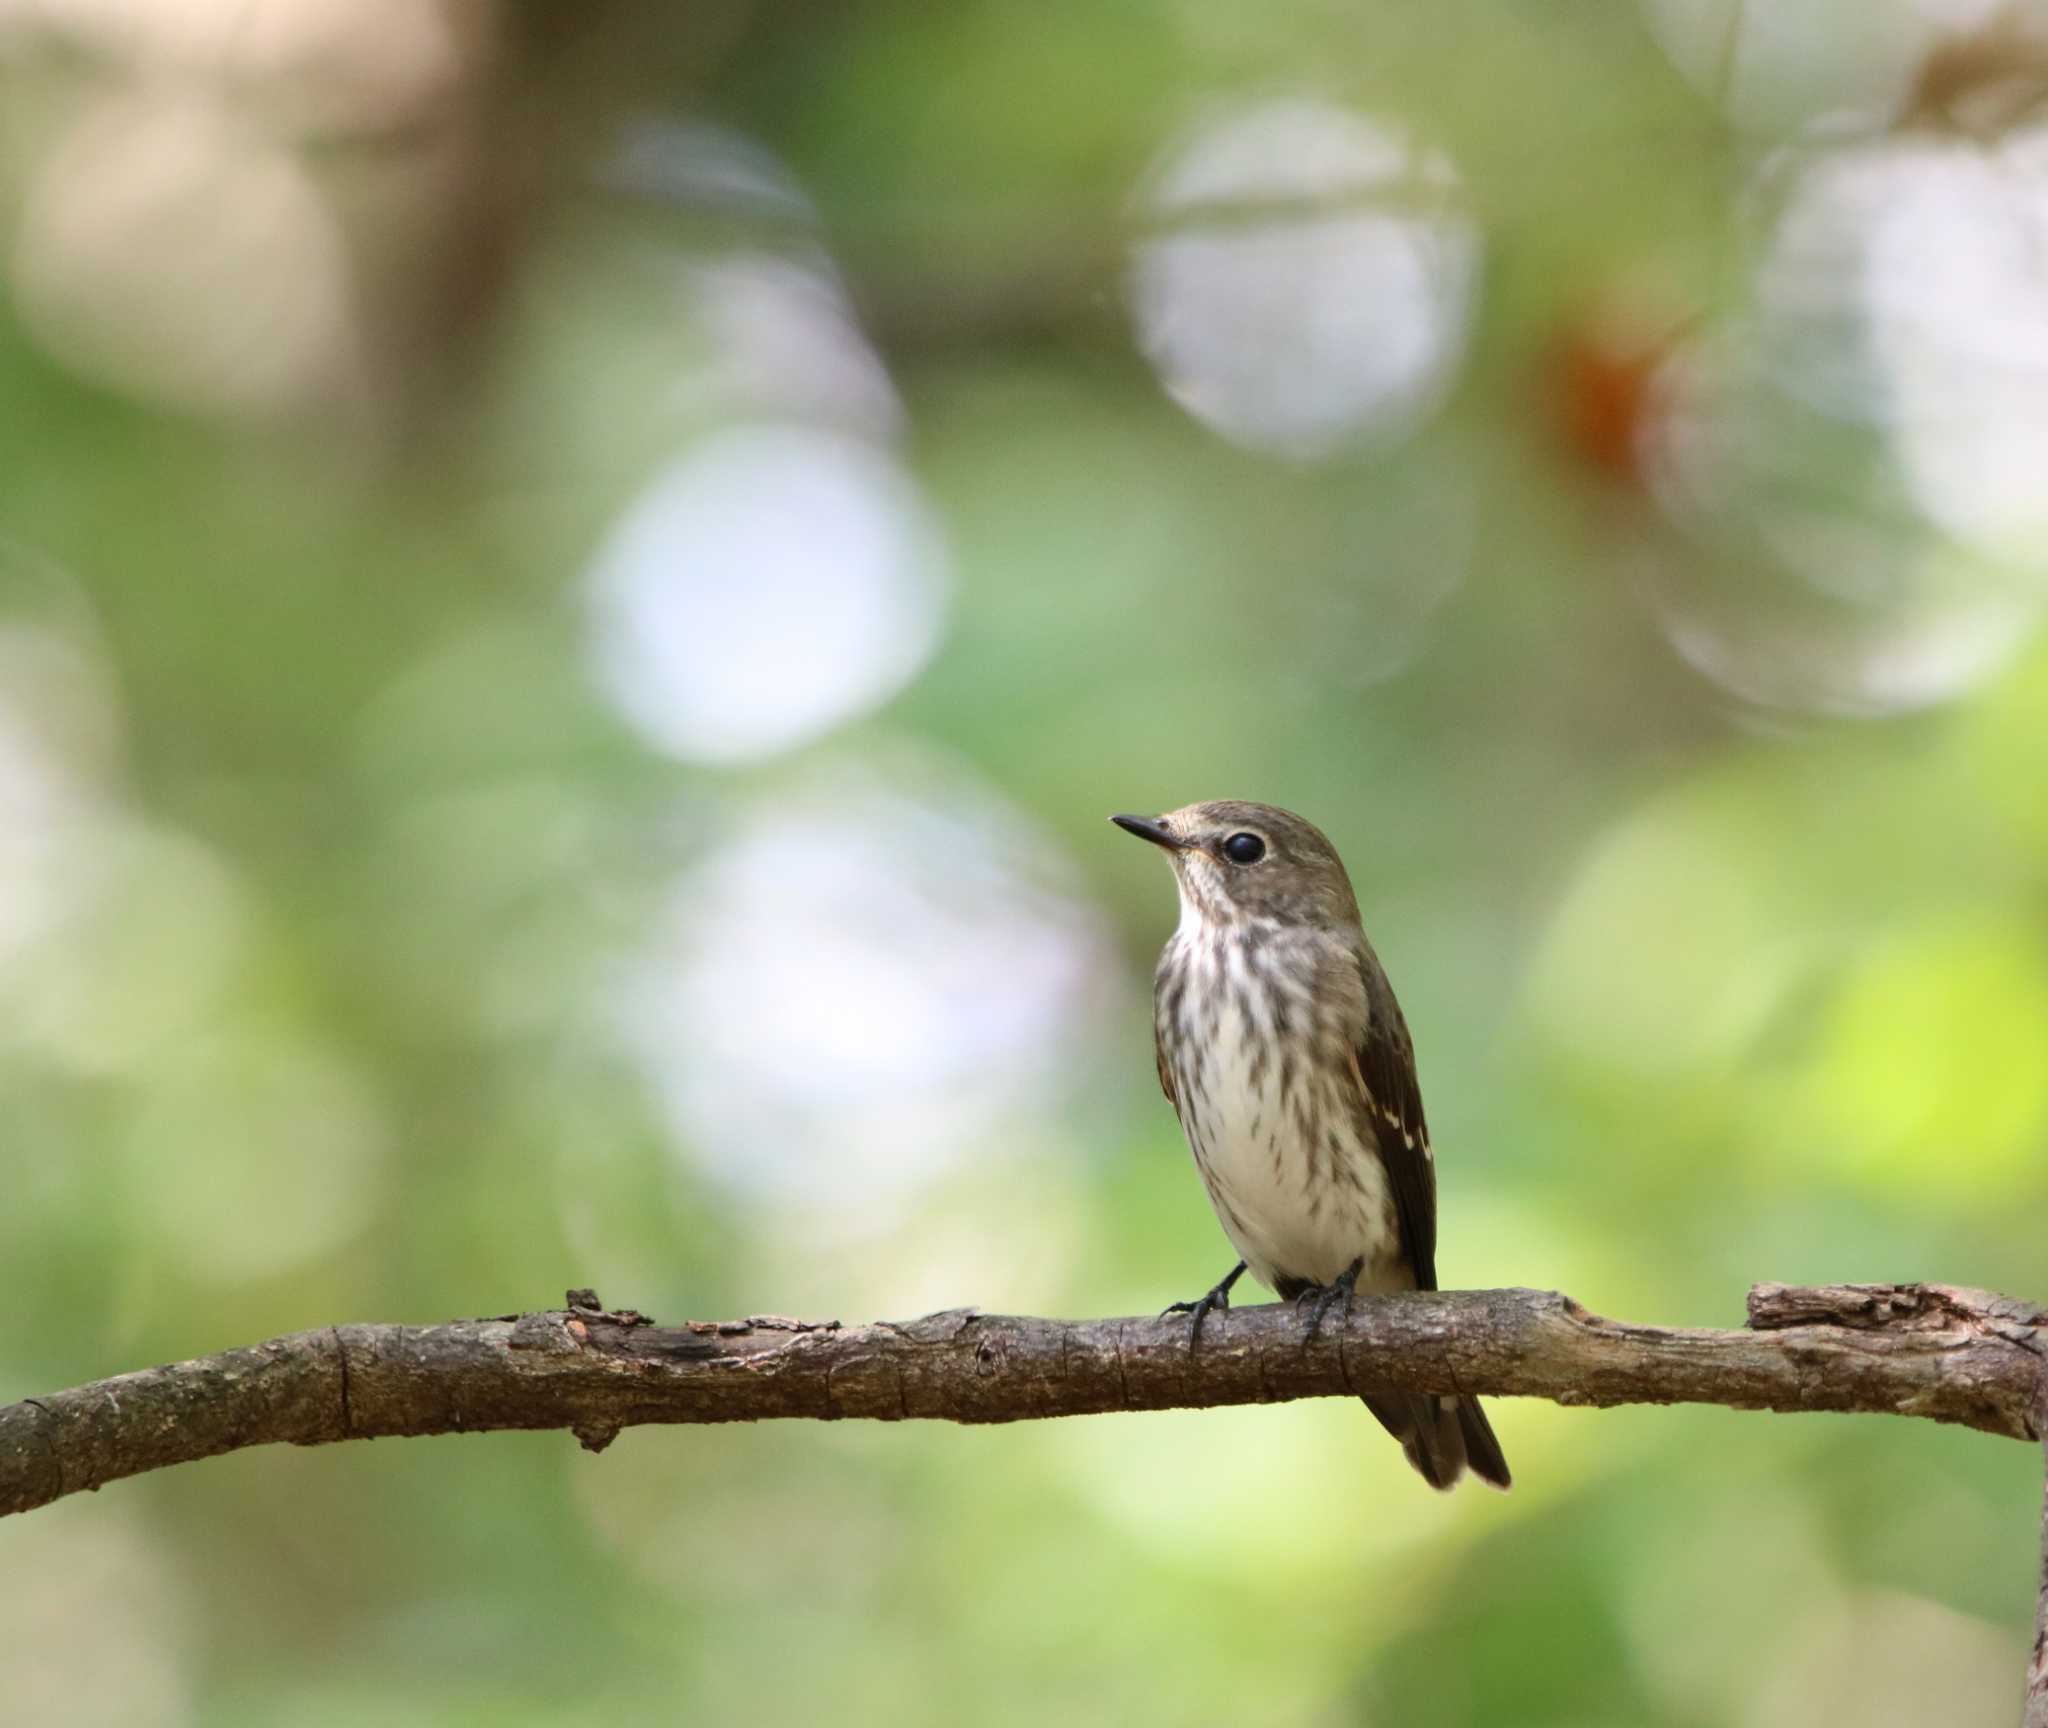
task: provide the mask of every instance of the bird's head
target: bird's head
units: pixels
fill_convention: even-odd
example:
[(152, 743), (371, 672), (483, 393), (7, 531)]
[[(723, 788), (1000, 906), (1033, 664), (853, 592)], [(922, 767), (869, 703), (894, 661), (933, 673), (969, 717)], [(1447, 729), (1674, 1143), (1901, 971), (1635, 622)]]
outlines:
[(1325, 834), (1300, 816), (1272, 806), (1231, 799), (1189, 805), (1154, 818), (1120, 814), (1110, 819), (1121, 828), (1162, 848), (1175, 871), (1184, 915), (1209, 924), (1238, 923), (1257, 918), (1328, 927), (1358, 922), (1357, 905), (1344, 866)]

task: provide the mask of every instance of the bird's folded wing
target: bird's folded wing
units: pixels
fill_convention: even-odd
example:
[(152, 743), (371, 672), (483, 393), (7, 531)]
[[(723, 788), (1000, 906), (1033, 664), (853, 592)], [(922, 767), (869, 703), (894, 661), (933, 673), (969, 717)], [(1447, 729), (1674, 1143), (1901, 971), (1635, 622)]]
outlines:
[(1366, 946), (1360, 953), (1369, 1019), (1355, 1056), (1360, 1082), (1394, 1199), (1404, 1249), (1410, 1260), (1418, 1289), (1433, 1290), (1437, 1287), (1435, 1263), (1436, 1213), (1435, 1174), (1410, 1035), (1391, 987), (1373, 952)]

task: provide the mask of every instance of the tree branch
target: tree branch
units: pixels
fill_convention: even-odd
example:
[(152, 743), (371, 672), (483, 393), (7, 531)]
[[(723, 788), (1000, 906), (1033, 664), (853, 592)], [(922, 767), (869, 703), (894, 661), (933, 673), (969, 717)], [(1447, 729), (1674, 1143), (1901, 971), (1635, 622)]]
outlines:
[[(2038, 1596), (2034, 1638), (2028, 1667), (2022, 1728), (2048, 1728), (2048, 1489), (2044, 1489), (2042, 1532), (2041, 1582)], [(2040, 1404), (2037, 1408), (2037, 1425), (2048, 1435), (2048, 1381), (2044, 1381)], [(2044, 1462), (2048, 1462), (2048, 1439), (2044, 1439)]]
[[(513, 1429), (567, 1429), (596, 1451), (628, 1425), (793, 1418), (999, 1422), (1115, 1411), (1217, 1406), (1398, 1390), (1535, 1396), (1574, 1406), (1689, 1402), (1784, 1411), (1866, 1411), (1926, 1417), (2012, 1437), (2038, 1439), (2048, 1313), (2010, 1298), (1938, 1285), (1798, 1287), (1762, 1285), (1750, 1292), (1748, 1331), (1646, 1327), (1602, 1319), (1558, 1293), (1513, 1289), (1364, 1298), (1309, 1343), (1293, 1309), (1279, 1304), (1211, 1315), (1193, 1352), (1185, 1319), (1048, 1320), (951, 1311), (908, 1322), (847, 1327), (774, 1318), (661, 1327), (572, 1291), (568, 1309), (420, 1327), (363, 1323), (322, 1328), (0, 1407), (0, 1516), (125, 1477), (258, 1445)], [(2033, 1688), (2048, 1698), (2038, 1662)]]

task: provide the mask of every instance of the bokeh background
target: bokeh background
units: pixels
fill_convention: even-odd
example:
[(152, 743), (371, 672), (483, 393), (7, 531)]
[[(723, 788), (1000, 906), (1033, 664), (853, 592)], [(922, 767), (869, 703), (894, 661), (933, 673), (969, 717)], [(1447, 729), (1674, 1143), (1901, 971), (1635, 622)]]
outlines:
[[(1147, 977), (1174, 914), (1168, 875), (1103, 816), (1238, 795), (1301, 808), (1337, 839), (1414, 1028), (1441, 1161), (1445, 1281), (1555, 1286), (1623, 1318), (1731, 1325), (1751, 1280), (1947, 1279), (2041, 1297), (2048, 1045), (2048, 14), (1979, 0), (1443, 0), (491, 5), (490, 0), (9, 0), (0, 6), (0, 1097), (1, 1397), (344, 1319), (432, 1319), (554, 1304), (572, 1283), (662, 1316), (1141, 1312), (1207, 1287), (1229, 1260), (1152, 1075)], [(2037, 1558), (2038, 1457), (2011, 1443), (1894, 1420), (1501, 1405), (1516, 1492), (1429, 1496), (1358, 1409), (1337, 1404), (967, 1430), (844, 1426), (630, 1432), (600, 1459), (551, 1434), (252, 1453), (122, 1485), (0, 1528), (0, 1682), (10, 1720), (134, 1726), (627, 1722), (1978, 1725), (2015, 1714)]]

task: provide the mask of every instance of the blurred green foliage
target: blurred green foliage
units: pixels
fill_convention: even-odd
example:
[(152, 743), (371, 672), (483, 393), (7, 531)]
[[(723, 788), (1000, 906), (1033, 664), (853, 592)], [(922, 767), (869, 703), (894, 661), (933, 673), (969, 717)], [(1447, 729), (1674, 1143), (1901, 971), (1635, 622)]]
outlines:
[[(430, 1319), (551, 1304), (576, 1283), (669, 1319), (767, 1310), (893, 1316), (946, 1304), (1069, 1314), (1140, 1312), (1207, 1287), (1228, 1257), (1153, 1078), (1144, 990), (1173, 911), (1165, 873), (1102, 824), (1106, 812), (1242, 795), (1308, 812), (1338, 841), (1415, 1032), (1441, 1165), (1445, 1281), (1553, 1286), (1627, 1319), (1731, 1325), (1749, 1281), (1940, 1279), (2036, 1295), (2048, 1195), (2048, 651), (2021, 617), (1996, 656), (1919, 703), (1832, 700), (1854, 633), (1777, 645), (1771, 689), (1823, 665), (1809, 706), (1706, 675), (1652, 592), (1723, 580), (1728, 558), (1573, 444), (1569, 347), (1617, 292), (1709, 320), (1744, 303), (1754, 170), (1770, 149), (1666, 59), (1654, 4), (738, 8), (722, 23), (650, 7), (510, 15), (439, 224), (375, 202), (442, 133), (286, 151), (350, 219), (370, 401), (197, 402), (136, 383), (18, 282), (0, 364), (0, 1226), (11, 1299), (0, 1398), (343, 1319)], [(113, 1487), (0, 1528), (0, 1671), (23, 1721), (279, 1725), (759, 1720), (1748, 1725), (2005, 1721), (2018, 1698), (2040, 1463), (2026, 1448), (1907, 1421), (1500, 1406), (1515, 1493), (1428, 1497), (1356, 1407), (1328, 1405), (955, 1430), (634, 1431), (598, 1459), (556, 1434), (253, 1453)], [(1208, 105), (1280, 90), (1380, 118), (1444, 152), (1483, 256), (1468, 330), (1415, 423), (1302, 460), (1219, 434), (1162, 390), (1125, 304), (1148, 173)], [(946, 550), (934, 649), (806, 735), (734, 756), (662, 748), (605, 681), (586, 574), (656, 475), (732, 427), (775, 423), (891, 452)], [(761, 1002), (747, 1000), (750, 887), (789, 812), (810, 820), (792, 855), (863, 824), (852, 870), (771, 889), (825, 915)], [(17, 224), (71, 111), (143, 81), (120, 59), (83, 71), (18, 54), (7, 186)], [(716, 1066), (664, 1080), (661, 1051), (711, 1033), (690, 968), (723, 939), (731, 971), (703, 985), (767, 1066), (726, 1097), (791, 1104), (749, 1139), (718, 1119)], [(901, 975), (823, 952), (869, 876), (919, 896)], [(686, 170), (703, 122), (749, 139), (803, 195), (720, 201)], [(844, 306), (801, 340), (758, 273), (707, 312), (702, 271), (765, 257)], [(740, 686), (765, 696), (838, 648), (793, 604)], [(971, 1048), (886, 1044), (928, 990)], [(859, 1109), (801, 1094), (822, 1038)], [(1750, 561), (1739, 616), (1805, 578)], [(635, 125), (676, 159), (625, 172), (617, 138)], [(114, 299), (109, 330), (147, 329), (146, 301)], [(755, 578), (680, 557), (677, 583)], [(513, 209), (484, 249), (472, 217), (489, 200)]]

